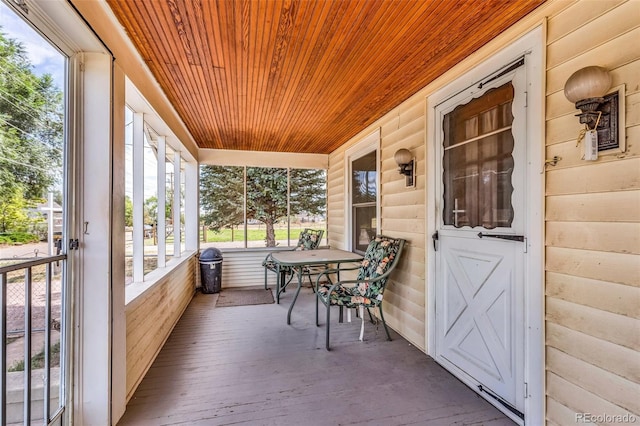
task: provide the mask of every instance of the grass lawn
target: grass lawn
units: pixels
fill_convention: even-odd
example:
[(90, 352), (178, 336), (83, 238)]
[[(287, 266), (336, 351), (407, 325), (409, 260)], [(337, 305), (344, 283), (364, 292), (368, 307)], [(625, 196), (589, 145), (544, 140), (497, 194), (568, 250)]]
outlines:
[[(244, 240), (244, 233), (242, 229), (233, 231), (233, 240), (231, 229), (226, 228), (217, 232), (208, 229), (206, 241), (209, 242), (223, 242), (240, 241)], [(264, 240), (266, 235), (266, 229), (264, 228), (249, 228), (247, 238), (248, 241), (257, 241)], [(275, 228), (275, 240), (287, 240), (287, 228)], [(290, 238), (292, 242), (297, 242), (300, 233), (305, 227), (296, 228), (292, 227), (290, 233)], [(308, 226), (314, 228), (323, 228), (325, 225), (314, 226)], [(200, 232), (202, 239), (202, 229)]]
[[(226, 228), (217, 232), (207, 228), (207, 235), (206, 242), (233, 242), (244, 241), (244, 229), (234, 229), (232, 234), (232, 229)], [(264, 241), (266, 236), (266, 229), (264, 225), (249, 225), (247, 239), (249, 241)], [(290, 239), (292, 244), (297, 243), (300, 234), (305, 228), (320, 229), (325, 229), (325, 223), (317, 223), (315, 224), (309, 224), (305, 226), (292, 226), (290, 232)], [(275, 239), (279, 241), (287, 241), (287, 227), (277, 228), (275, 230)], [(158, 243), (152, 238), (144, 238), (144, 246), (152, 246)], [(166, 237), (166, 243), (171, 244), (174, 239), (172, 233)], [(200, 241), (203, 241), (203, 230), (200, 226)]]

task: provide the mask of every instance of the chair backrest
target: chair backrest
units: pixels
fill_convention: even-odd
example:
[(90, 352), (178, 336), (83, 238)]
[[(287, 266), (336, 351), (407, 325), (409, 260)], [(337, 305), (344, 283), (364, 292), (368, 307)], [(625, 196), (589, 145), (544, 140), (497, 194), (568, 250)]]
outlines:
[[(406, 241), (401, 239), (378, 235), (370, 242), (358, 273), (357, 280), (364, 281), (358, 285), (358, 292), (363, 296), (372, 300), (380, 300), (379, 296), (383, 293), (388, 277), (397, 264)], [(376, 279), (375, 281), (367, 281)]]
[(324, 230), (320, 230), (305, 228), (300, 234), (298, 244), (297, 242), (296, 250), (312, 250), (318, 248), (324, 232)]

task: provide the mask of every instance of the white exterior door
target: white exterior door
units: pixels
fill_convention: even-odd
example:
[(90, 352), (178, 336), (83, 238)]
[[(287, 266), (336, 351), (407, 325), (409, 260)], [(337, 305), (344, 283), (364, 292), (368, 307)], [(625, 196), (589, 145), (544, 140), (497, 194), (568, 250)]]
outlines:
[(437, 229), (433, 242), (436, 249), (435, 320), (435, 352), (437, 361), (516, 421), (522, 421), (524, 409), (524, 284), (526, 172), (525, 75), (522, 58), (485, 81), (455, 95), (435, 108), (437, 185), (436, 194), (438, 198)]

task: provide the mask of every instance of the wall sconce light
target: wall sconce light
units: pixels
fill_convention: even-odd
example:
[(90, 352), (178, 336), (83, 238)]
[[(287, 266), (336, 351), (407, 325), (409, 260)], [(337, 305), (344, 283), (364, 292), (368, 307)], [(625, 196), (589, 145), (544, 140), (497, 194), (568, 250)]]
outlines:
[(416, 186), (415, 185), (416, 178), (415, 173), (415, 158), (409, 150), (402, 148), (397, 151), (394, 155), (394, 159), (399, 167), (399, 173), (406, 176), (406, 187)]
[(607, 94), (611, 86), (612, 80), (607, 69), (597, 66), (588, 66), (577, 71), (569, 77), (564, 88), (565, 97), (574, 104), (582, 112), (578, 115), (580, 123), (585, 124), (585, 130), (580, 134), (579, 141), (584, 137), (585, 141), (585, 160), (597, 160), (597, 152), (608, 149), (619, 147), (618, 133), (619, 91)]

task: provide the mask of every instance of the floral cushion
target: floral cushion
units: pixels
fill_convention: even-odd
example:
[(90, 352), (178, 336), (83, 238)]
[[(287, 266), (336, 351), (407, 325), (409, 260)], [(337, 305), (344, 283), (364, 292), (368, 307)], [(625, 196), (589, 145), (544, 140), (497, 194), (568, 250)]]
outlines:
[(324, 231), (320, 230), (309, 229), (307, 228), (300, 233), (299, 240), (297, 244), (296, 249), (301, 250), (312, 250), (317, 248), (320, 242)]
[[(362, 305), (368, 307), (374, 307), (380, 305), (381, 299), (376, 298), (372, 299), (364, 296), (358, 292), (356, 287), (337, 286), (331, 294), (331, 304), (348, 307), (354, 307)], [(330, 288), (330, 285), (323, 285), (318, 290), (321, 298), (326, 302), (327, 298), (327, 294)]]
[[(362, 262), (356, 279), (360, 282), (354, 287), (337, 286), (331, 294), (330, 300), (330, 304), (351, 307), (362, 305), (369, 307), (379, 305), (382, 299), (386, 278), (375, 282), (367, 281), (384, 274), (393, 263), (400, 248), (401, 240), (378, 235), (369, 245)], [(331, 286), (325, 285), (319, 288), (319, 294), (325, 303)]]

